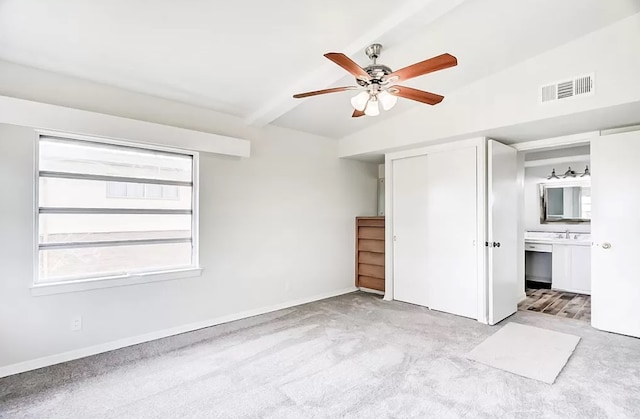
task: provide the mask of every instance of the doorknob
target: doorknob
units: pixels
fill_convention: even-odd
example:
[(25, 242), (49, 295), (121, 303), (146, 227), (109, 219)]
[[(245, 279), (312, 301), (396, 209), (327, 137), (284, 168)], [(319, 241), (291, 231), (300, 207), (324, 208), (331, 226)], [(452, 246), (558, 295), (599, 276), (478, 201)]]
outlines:
[(611, 248), (611, 244), (607, 242), (605, 242), (602, 244), (602, 248), (605, 249), (609, 249)]

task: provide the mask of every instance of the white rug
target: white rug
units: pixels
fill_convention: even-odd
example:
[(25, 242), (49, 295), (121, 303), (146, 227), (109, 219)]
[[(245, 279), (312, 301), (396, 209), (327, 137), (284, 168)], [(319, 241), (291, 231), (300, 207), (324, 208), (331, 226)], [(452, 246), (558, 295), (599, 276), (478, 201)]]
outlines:
[(535, 379), (552, 385), (578, 344), (581, 337), (511, 322), (507, 324), (471, 351), (466, 357), (472, 360), (525, 377)]

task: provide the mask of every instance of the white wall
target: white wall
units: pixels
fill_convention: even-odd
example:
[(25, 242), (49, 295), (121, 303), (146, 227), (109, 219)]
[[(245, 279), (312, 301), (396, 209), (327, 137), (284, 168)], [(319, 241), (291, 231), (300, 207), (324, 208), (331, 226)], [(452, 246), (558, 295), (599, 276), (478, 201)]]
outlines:
[[(340, 140), (340, 156), (353, 156), (375, 152), (386, 152), (413, 146), (421, 146), (442, 141), (486, 135), (491, 136), (494, 130), (594, 110), (640, 101), (640, 84), (637, 79), (640, 69), (640, 14), (636, 14), (590, 34), (532, 58), (452, 92), (440, 92), (446, 95), (444, 102), (436, 106), (417, 106), (411, 110), (388, 119)], [(543, 105), (539, 103), (539, 89), (543, 85), (595, 71), (596, 94), (589, 97), (567, 99)]]
[[(29, 287), (33, 277), (33, 244), (34, 130), (27, 127), (0, 124), (0, 233), (0, 374), (36, 366), (35, 359), (82, 349), (168, 329), (206, 322), (266, 308), (343, 292), (354, 288), (354, 216), (376, 214), (377, 164), (337, 159), (337, 142), (324, 138), (273, 127), (252, 131), (252, 158), (245, 159), (200, 153), (200, 260), (204, 271), (201, 277), (46, 296), (32, 296)], [(83, 331), (70, 332), (70, 320), (75, 314), (83, 317)], [(231, 125), (226, 125), (226, 134), (238, 135)]]
[(583, 224), (566, 224), (556, 223), (544, 224), (540, 223), (539, 183), (547, 182), (547, 178), (554, 167), (559, 177), (566, 171), (568, 166), (571, 166), (573, 170), (582, 172), (589, 163), (587, 160), (582, 162), (572, 162), (565, 164), (558, 164), (547, 166), (531, 167), (525, 168), (524, 197), (524, 226), (525, 230), (543, 231), (564, 231), (568, 229), (573, 232), (590, 232), (591, 223)]

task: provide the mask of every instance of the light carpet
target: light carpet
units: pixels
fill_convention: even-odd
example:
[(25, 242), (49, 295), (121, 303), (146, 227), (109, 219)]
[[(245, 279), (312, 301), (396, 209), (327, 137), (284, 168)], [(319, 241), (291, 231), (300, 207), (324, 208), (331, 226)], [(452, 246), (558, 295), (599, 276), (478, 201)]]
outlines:
[(513, 322), (507, 324), (471, 351), (468, 356), (469, 359), (525, 377), (535, 379), (550, 384), (554, 382), (569, 359), (580, 339), (578, 336), (520, 324)]
[(579, 336), (581, 342), (553, 386), (483, 365), (466, 358), (467, 353), (503, 326), (486, 326), (475, 321), (400, 302), (386, 302), (375, 296), (359, 293), (342, 296), (110, 352), (6, 378), (0, 380), (0, 417), (7, 418), (405, 418), (637, 418), (640, 411), (640, 340), (595, 330), (585, 322), (537, 313), (519, 312), (507, 320)]

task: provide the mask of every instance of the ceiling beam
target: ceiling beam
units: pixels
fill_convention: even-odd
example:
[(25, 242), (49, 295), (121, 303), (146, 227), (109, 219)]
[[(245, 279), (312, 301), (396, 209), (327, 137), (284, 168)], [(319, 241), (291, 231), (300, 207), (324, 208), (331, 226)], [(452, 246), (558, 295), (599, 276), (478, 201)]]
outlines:
[[(397, 8), (390, 7), (391, 12), (382, 21), (375, 25), (367, 32), (340, 51), (351, 57), (358, 53), (362, 53), (367, 46), (375, 42), (385, 42), (392, 45), (400, 42), (404, 36), (414, 33), (418, 29), (432, 23), (467, 0), (412, 0)], [(273, 99), (245, 118), (245, 124), (261, 127), (270, 123), (300, 105), (303, 102), (292, 98), (293, 94), (301, 92), (322, 89), (330, 87), (341, 79), (347, 74), (328, 60), (315, 70), (288, 85)]]
[(533, 150), (540, 151), (548, 149), (567, 147), (589, 144), (592, 138), (601, 136), (600, 131), (591, 131), (557, 137), (536, 140), (512, 144), (510, 145), (518, 151), (529, 151)]
[(524, 168), (535, 167), (539, 167), (557, 165), (555, 164), (561, 165), (574, 162), (581, 162), (590, 161), (590, 155), (577, 155), (573, 156), (569, 156), (536, 160), (524, 161)]

